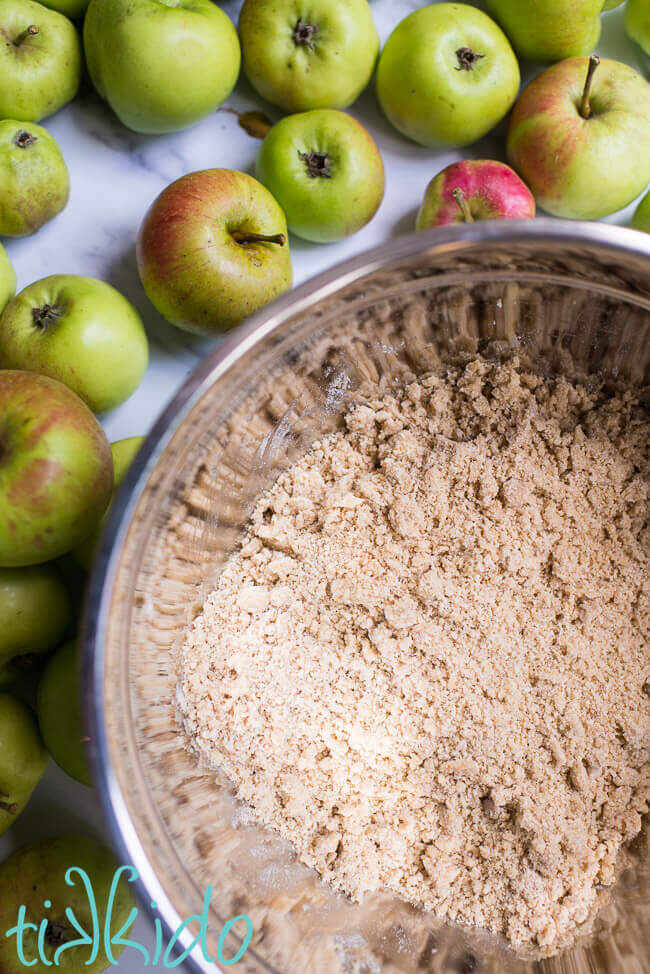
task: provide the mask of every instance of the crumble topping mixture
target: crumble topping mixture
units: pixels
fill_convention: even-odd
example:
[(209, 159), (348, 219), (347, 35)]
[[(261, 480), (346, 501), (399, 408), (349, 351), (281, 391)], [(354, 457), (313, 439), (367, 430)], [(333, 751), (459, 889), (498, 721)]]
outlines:
[(290, 840), (305, 863), (317, 869), (327, 883), (357, 899), (384, 888), (443, 917), (503, 933), (514, 946), (559, 944), (594, 908), (597, 886), (612, 883), (618, 849), (638, 833), (650, 800), (650, 602), (648, 501), (650, 422), (633, 397), (527, 372), (516, 359), (501, 364), (481, 359), (367, 398), (350, 409), (343, 429), (315, 444), (257, 503), (247, 534), (186, 638), (179, 681), (179, 698), (193, 746), (213, 765), (223, 769), (260, 820)]

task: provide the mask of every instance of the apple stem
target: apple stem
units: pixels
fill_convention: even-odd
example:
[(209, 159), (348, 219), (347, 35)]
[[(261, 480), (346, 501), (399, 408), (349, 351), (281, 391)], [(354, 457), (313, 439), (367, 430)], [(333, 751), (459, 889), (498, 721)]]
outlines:
[(39, 28), (36, 24), (32, 24), (25, 29), (17, 38), (15, 42), (14, 41), (15, 46), (19, 46), (26, 40), (30, 37), (35, 36), (39, 34)]
[(63, 314), (57, 307), (46, 304), (41, 307), (32, 309), (33, 322), (36, 328), (44, 330)]
[(243, 245), (245, 244), (258, 242), (273, 243), (283, 246), (286, 242), (286, 238), (285, 234), (281, 233), (270, 235), (244, 231), (233, 231), (231, 235), (236, 242)]
[(600, 62), (600, 58), (593, 53), (589, 58), (586, 78), (579, 106), (579, 113), (585, 119), (592, 117), (592, 112), (590, 104), (590, 92), (594, 73)]
[(463, 192), (459, 187), (453, 190), (452, 195), (458, 206), (461, 212), (464, 222), (471, 223), (474, 221), (470, 208), (464, 196)]
[(310, 50), (314, 50), (314, 36), (318, 29), (317, 25), (304, 24), (299, 17), (293, 32), (293, 38), (296, 45), (308, 47)]
[(18, 807), (17, 803), (8, 803), (0, 799), (0, 810), (5, 812), (11, 815), (15, 815), (18, 811)]
[(463, 71), (461, 70), (471, 71), (475, 63), (476, 62), (484, 57), (484, 55), (476, 53), (470, 47), (461, 47), (455, 51), (458, 61), (458, 65), (454, 70)]
[(299, 158), (306, 164), (307, 173), (310, 178), (315, 178), (319, 177), (326, 178), (331, 178), (329, 155), (315, 152), (308, 153), (298, 152)]
[(35, 143), (38, 139), (33, 134), (25, 130), (20, 130), (14, 138), (14, 144), (19, 148), (24, 149)]

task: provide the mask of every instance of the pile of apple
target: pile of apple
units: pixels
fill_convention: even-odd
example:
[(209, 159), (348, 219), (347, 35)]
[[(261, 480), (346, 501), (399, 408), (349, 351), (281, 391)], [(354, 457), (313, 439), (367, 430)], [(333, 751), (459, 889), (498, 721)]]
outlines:
[[(600, 13), (620, 0), (487, 0), (489, 14), (463, 3), (425, 4), (399, 23), (381, 50), (368, 0), (244, 0), (237, 31), (228, 17), (210, 0), (0, 0), (0, 238), (30, 235), (59, 214), (69, 199), (69, 175), (61, 148), (40, 122), (76, 97), (84, 64), (97, 91), (122, 124), (139, 133), (169, 133), (188, 127), (220, 108), (242, 71), (262, 98), (286, 114), (273, 126), (261, 112), (253, 113), (260, 145), (255, 175), (219, 168), (187, 174), (167, 187), (152, 204), (140, 229), (136, 256), (141, 282), (151, 301), (168, 321), (188, 331), (211, 334), (229, 329), (292, 285), (289, 233), (319, 244), (336, 241), (359, 230), (373, 218), (384, 196), (385, 172), (378, 146), (364, 126), (344, 111), (375, 78), (377, 98), (386, 118), (404, 137), (432, 149), (470, 146), (510, 115), (503, 161), (457, 161), (431, 179), (417, 217), (417, 230), (462, 221), (533, 218), (537, 204), (549, 213), (568, 218), (599, 219), (625, 206), (645, 190), (650, 179), (650, 91), (647, 82), (627, 65), (591, 54), (601, 32)], [(72, 564), (88, 569), (112, 495), (141, 443), (140, 436), (110, 446), (96, 416), (121, 404), (135, 391), (147, 368), (148, 344), (141, 318), (125, 298), (103, 281), (61, 274), (31, 284), (15, 297), (16, 278), (0, 245), (0, 687), (0, 834), (15, 822), (52, 756), (73, 778), (91, 784), (79, 709)], [(0, 866), (0, 928), (9, 885), (25, 903), (36, 870), (62, 866), (71, 844), (58, 839), (35, 851), (21, 850)], [(650, 56), (650, 0), (628, 0), (625, 15), (628, 33)], [(80, 856), (102, 884), (109, 872), (106, 853), (91, 843)], [(49, 958), (67, 935), (58, 900), (45, 939)], [(521, 92), (518, 56), (550, 64)], [(650, 195), (645, 195), (632, 225), (650, 231)], [(0, 970), (17, 970), (15, 959), (0, 937)], [(25, 897), (16, 876), (27, 876)], [(90, 970), (102, 970), (102, 956)]]
[[(416, 228), (492, 218), (525, 219), (535, 216), (535, 205), (564, 218), (599, 219), (624, 207), (643, 191), (650, 179), (650, 94), (647, 82), (627, 65), (589, 55), (600, 37), (602, 13), (622, 0), (487, 0), (488, 14), (465, 3), (439, 3), (421, 7), (398, 24), (381, 50), (368, 0), (244, 0), (237, 26), (210, 0), (9, 0), (0, 0), (0, 25), (8, 42), (0, 52), (0, 131), (0, 236), (31, 233), (62, 210), (68, 198), (68, 173), (58, 145), (37, 123), (75, 97), (84, 61), (97, 92), (123, 124), (138, 133), (173, 133), (218, 110), (234, 87), (241, 68), (260, 97), (288, 114), (274, 125), (262, 123), (256, 176), (220, 169), (191, 173), (172, 184), (154, 201), (140, 231), (136, 258), (145, 292), (164, 317), (186, 331), (211, 334), (227, 330), (292, 286), (288, 232), (319, 244), (338, 240), (361, 229), (373, 218), (383, 198), (385, 177), (381, 155), (369, 131), (344, 111), (376, 77), (377, 100), (390, 123), (407, 138), (433, 149), (470, 146), (510, 115), (505, 150), (508, 163), (478, 160), (455, 163), (433, 178), (425, 192)], [(35, 368), (67, 381), (43, 362), (45, 341), (31, 341), (14, 325), (9, 349), (0, 337), (0, 360), (19, 368)], [(625, 23), (631, 38), (650, 54), (650, 5), (648, 0), (627, 0)], [(519, 56), (539, 62), (554, 62), (520, 93)], [(643, 202), (632, 224), (641, 229), (648, 227), (650, 201)], [(83, 18), (81, 36), (69, 18)]]

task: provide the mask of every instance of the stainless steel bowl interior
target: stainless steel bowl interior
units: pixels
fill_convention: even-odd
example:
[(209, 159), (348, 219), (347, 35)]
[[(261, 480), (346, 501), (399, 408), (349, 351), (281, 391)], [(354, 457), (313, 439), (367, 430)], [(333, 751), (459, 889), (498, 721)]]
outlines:
[[(572, 948), (544, 960), (516, 957), (492, 937), (447, 925), (382, 893), (357, 907), (327, 890), (278, 838), (262, 830), (234, 798), (229, 783), (214, 770), (199, 767), (176, 724), (174, 660), (183, 634), (239, 538), (254, 498), (313, 440), (334, 428), (360, 381), (393, 381), (405, 372), (433, 369), (460, 353), (521, 354), (539, 368), (583, 375), (600, 372), (647, 395), (650, 367), (650, 236), (603, 225), (540, 221), (477, 224), (404, 237), (322, 275), (256, 315), (199, 367), (157, 422), (116, 501), (91, 584), (85, 627), (86, 691), (97, 781), (108, 822), (123, 858), (138, 868), (142, 892), (171, 929), (200, 910), (206, 885), (215, 884), (208, 932), (212, 955), (224, 921), (243, 912), (252, 918), (255, 932), (251, 946), (234, 970), (304, 974), (452, 971), (647, 972), (650, 890), (646, 832), (625, 855), (620, 879), (611, 897), (604, 890), (602, 910)], [(191, 958), (198, 969), (212, 970), (197, 947)], [(233, 933), (225, 956), (232, 956), (239, 946)]]

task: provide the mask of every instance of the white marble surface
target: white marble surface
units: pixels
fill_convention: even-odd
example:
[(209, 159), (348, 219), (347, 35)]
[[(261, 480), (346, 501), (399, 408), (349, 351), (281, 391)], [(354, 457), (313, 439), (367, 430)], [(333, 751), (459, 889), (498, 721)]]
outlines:
[[(134, 245), (140, 221), (151, 201), (171, 181), (190, 171), (216, 166), (253, 172), (259, 143), (239, 128), (236, 115), (222, 110), (190, 130), (171, 136), (145, 137), (126, 131), (88, 87), (73, 103), (44, 123), (59, 141), (70, 170), (72, 190), (69, 206), (56, 220), (33, 237), (5, 243), (18, 275), (19, 288), (52, 273), (76, 273), (104, 278), (122, 291), (137, 307), (145, 320), (151, 348), (151, 363), (142, 385), (128, 402), (102, 420), (111, 440), (145, 432), (200, 358), (215, 344), (194, 339), (172, 328), (157, 315), (141, 289), (135, 264)], [(386, 197), (374, 221), (357, 235), (339, 244), (319, 246), (292, 239), (291, 244), (296, 284), (349, 256), (414, 228), (415, 213), (427, 182), (439, 169), (458, 158), (504, 158), (504, 126), (462, 153), (435, 153), (409, 142), (393, 131), (380, 113), (372, 84), (350, 111), (369, 128), (380, 146), (387, 169)], [(0, 857), (33, 838), (80, 829), (102, 834), (101, 818), (93, 791), (77, 785), (52, 764), (30, 803), (11, 833), (0, 839)], [(599, 54), (625, 61), (647, 75), (648, 63), (640, 49), (625, 38), (621, 8), (604, 16)], [(373, 0), (371, 4), (382, 43), (399, 20), (423, 4), (415, 0)], [(280, 114), (262, 102), (242, 78), (226, 105), (238, 111), (262, 107), (273, 120)], [(143, 968), (138, 955), (126, 953), (118, 965), (123, 974), (133, 974)], [(138, 922), (137, 935), (143, 943), (151, 942), (151, 925), (143, 918)], [(231, 0), (220, 5), (236, 19), (241, 0)], [(632, 206), (608, 219), (625, 225), (633, 210)], [(525, 81), (540, 69), (521, 65)]]

